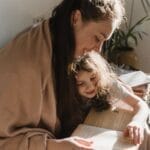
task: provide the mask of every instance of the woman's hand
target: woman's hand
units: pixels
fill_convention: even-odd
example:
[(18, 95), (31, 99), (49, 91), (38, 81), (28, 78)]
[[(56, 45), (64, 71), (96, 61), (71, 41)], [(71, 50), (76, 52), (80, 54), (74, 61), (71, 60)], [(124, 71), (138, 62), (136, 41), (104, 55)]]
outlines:
[(144, 128), (142, 124), (137, 122), (130, 122), (127, 126), (125, 130), (124, 131), (124, 135), (125, 137), (129, 137), (133, 142), (135, 144), (141, 144), (144, 138)]
[(54, 140), (50, 142), (48, 148), (49, 146), (48, 150), (50, 149), (53, 150), (53, 146), (54, 148), (54, 150), (95, 150), (92, 148), (92, 144), (93, 142), (86, 139), (75, 136), (76, 137), (72, 137), (56, 140)]

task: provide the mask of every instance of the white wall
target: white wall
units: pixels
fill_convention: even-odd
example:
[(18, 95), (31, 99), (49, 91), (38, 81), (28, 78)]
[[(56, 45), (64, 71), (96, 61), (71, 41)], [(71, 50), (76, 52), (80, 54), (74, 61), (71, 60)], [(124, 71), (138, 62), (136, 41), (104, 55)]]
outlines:
[(58, 2), (62, 1), (60, 0), (0, 0), (0, 47), (1, 47), (17, 34), (17, 33), (21, 31), (25, 28), (32, 24), (33, 24), (33, 19), (35, 18), (43, 15), (47, 17)]
[[(144, 36), (143, 40), (141, 41), (139, 40), (137, 48), (136, 46), (136, 51), (139, 57), (140, 62), (140, 66), (141, 70), (145, 71), (146, 72), (150, 73), (150, 21), (148, 22), (141, 26), (142, 27), (138, 29), (141, 30), (143, 30), (149, 34), (148, 36)], [(135, 4), (133, 18), (132, 22), (135, 23), (137, 21), (141, 18), (145, 16), (145, 14), (143, 8), (141, 4), (141, 0), (135, 0)], [(132, 0), (126, 0), (126, 12), (129, 17), (130, 11), (130, 9)], [(150, 15), (150, 9), (149, 11), (149, 17)]]

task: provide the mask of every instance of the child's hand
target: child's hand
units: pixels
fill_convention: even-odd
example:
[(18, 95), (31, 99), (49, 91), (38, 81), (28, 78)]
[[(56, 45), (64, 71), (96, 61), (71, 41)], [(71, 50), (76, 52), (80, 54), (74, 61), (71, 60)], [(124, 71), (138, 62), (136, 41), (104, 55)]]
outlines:
[(132, 140), (134, 144), (141, 144), (144, 138), (144, 129), (142, 124), (138, 122), (130, 122), (127, 126), (125, 130), (124, 131), (124, 136), (128, 137)]

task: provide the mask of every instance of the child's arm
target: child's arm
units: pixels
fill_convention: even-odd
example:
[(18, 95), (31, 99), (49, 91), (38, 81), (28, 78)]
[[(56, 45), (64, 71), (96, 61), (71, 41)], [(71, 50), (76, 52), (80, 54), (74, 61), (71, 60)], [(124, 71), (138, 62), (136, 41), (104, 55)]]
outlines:
[(126, 96), (122, 99), (124, 101), (128, 104), (132, 106), (134, 110), (135, 114), (131, 121), (128, 125), (124, 131), (124, 135), (127, 136), (128, 136), (132, 139), (135, 144), (141, 144), (143, 139), (144, 133), (144, 125), (148, 116), (148, 112), (149, 112), (148, 106), (141, 98), (137, 96), (132, 92), (126, 88), (124, 86), (123, 88), (123, 92), (124, 92)]

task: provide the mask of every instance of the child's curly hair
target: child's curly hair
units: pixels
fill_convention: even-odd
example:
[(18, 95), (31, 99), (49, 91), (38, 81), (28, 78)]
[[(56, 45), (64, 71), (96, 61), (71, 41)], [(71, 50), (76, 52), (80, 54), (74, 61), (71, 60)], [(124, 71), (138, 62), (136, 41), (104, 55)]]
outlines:
[(107, 109), (110, 108), (111, 105), (110, 104), (107, 99), (108, 99), (109, 91), (108, 89), (100, 89), (102, 90), (98, 91), (98, 94), (93, 98), (92, 98), (91, 102), (91, 106), (97, 111), (102, 111)]
[(76, 59), (69, 65), (68, 70), (69, 75), (74, 76), (75, 79), (75, 77), (80, 71), (84, 71), (91, 72), (96, 70), (100, 78), (97, 85), (98, 85), (98, 89), (97, 94), (94, 98), (91, 99), (92, 108), (93, 106), (97, 111), (101, 111), (110, 107), (110, 105), (108, 101), (107, 102), (107, 98), (109, 94), (109, 90), (111, 86), (113, 81), (116, 76), (114, 72), (112, 70), (110, 66), (102, 56), (98, 53), (94, 51), (86, 53), (84, 55)]

